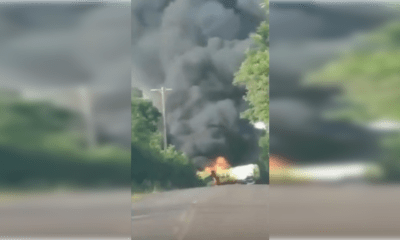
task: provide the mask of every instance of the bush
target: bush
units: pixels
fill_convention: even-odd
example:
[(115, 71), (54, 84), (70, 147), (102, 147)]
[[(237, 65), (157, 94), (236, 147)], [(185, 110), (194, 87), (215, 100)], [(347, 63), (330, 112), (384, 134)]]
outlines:
[(379, 162), (380, 167), (382, 168), (384, 173), (383, 174), (384, 181), (391, 182), (400, 182), (400, 135), (398, 134), (388, 137), (382, 140), (382, 147), (385, 151), (386, 153), (382, 159)]
[(65, 184), (73, 186), (86, 187), (100, 186), (106, 184), (116, 186), (126, 186), (130, 184), (129, 157), (129, 152), (122, 153), (119, 155), (109, 154), (105, 154), (101, 157), (94, 155), (90, 152), (78, 152), (70, 151), (67, 155), (65, 150), (62, 154), (55, 151), (11, 148), (13, 147), (0, 146), (0, 158), (2, 161), (2, 168), (0, 168), (0, 185), (11, 187), (23, 187), (26, 182), (46, 182), (51, 186), (57, 187), (60, 184)]

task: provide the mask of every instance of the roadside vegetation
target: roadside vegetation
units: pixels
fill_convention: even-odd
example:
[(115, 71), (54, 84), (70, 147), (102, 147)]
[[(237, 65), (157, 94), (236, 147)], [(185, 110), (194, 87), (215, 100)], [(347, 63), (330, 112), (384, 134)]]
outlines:
[(26, 191), (30, 190), (41, 191), (47, 191), (62, 188), (66, 189), (77, 188), (102, 188), (124, 186), (129, 186), (130, 172), (130, 153), (122, 148), (108, 144), (101, 144), (89, 149), (84, 131), (84, 125), (83, 116), (76, 112), (66, 109), (45, 101), (28, 101), (23, 99), (16, 94), (12, 94), (6, 91), (2, 91), (0, 102), (0, 158), (2, 163), (0, 170), (0, 191)]
[(142, 98), (136, 88), (132, 95), (132, 132), (131, 155), (131, 166), (132, 192), (142, 193), (156, 191), (176, 189), (193, 187), (206, 185), (203, 181), (197, 177), (195, 167), (187, 156), (182, 152), (175, 149), (175, 147), (170, 145), (166, 150), (163, 150), (162, 141), (162, 135), (158, 126), (161, 119), (161, 113), (154, 107), (150, 101)]
[[(327, 111), (327, 118), (339, 119), (363, 125), (367, 125), (372, 122), (384, 120), (388, 122), (400, 122), (400, 104), (399, 91), (400, 83), (399, 79), (400, 75), (400, 24), (397, 19), (396, 21), (379, 28), (375, 31), (361, 36), (359, 40), (360, 44), (349, 51), (345, 52), (339, 53), (337, 58), (326, 64), (319, 67), (305, 77), (304, 84), (318, 86), (322, 87), (335, 85), (341, 86), (343, 93), (336, 101), (347, 104), (347, 106), (336, 111)], [(382, 136), (381, 148), (384, 153), (380, 158), (376, 160), (380, 166), (384, 170), (383, 174), (374, 173), (379, 176), (383, 181), (396, 182), (400, 182), (400, 131), (392, 131), (394, 132)]]
[[(247, 92), (245, 99), (250, 107), (242, 113), (242, 117), (247, 119), (253, 123), (262, 122), (268, 126), (269, 120), (269, 21), (268, 17), (267, 20), (261, 23), (257, 30), (256, 34), (253, 35), (254, 46), (248, 50), (245, 61), (242, 64), (235, 76), (234, 85), (246, 87)], [(260, 181), (264, 183), (269, 183), (269, 132), (267, 128), (260, 139), (259, 144), (262, 151), (259, 161), (257, 163), (260, 170)], [(264, 0), (263, 8), (265, 9), (267, 17), (269, 16), (269, 0)]]

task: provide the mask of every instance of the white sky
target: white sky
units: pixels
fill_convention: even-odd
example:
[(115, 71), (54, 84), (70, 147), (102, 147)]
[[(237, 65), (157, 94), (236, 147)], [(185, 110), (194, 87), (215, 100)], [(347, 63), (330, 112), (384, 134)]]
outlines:
[(254, 124), (255, 128), (260, 129), (266, 129), (266, 124), (262, 122), (258, 122)]
[(369, 126), (372, 128), (378, 130), (400, 130), (400, 123), (395, 121), (389, 120), (379, 120), (381, 121), (374, 122)]

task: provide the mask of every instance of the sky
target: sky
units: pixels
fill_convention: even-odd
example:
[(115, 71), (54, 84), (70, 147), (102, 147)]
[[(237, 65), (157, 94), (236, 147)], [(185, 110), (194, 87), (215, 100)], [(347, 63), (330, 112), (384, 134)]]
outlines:
[[(187, 102), (188, 109), (194, 106), (200, 89), (175, 80), (189, 73), (185, 70), (185, 61), (198, 62), (200, 67), (206, 67), (204, 59), (212, 59), (219, 70), (212, 73), (208, 79), (217, 87), (232, 82), (232, 75), (243, 57), (243, 52), (249, 45), (248, 36), (262, 17), (256, 8), (258, 1), (237, 1), (237, 8), (244, 12), (241, 16), (236, 11), (208, 1), (198, 1), (197, 18), (190, 20), (209, 38), (213, 38), (205, 52), (188, 51), (185, 57), (174, 63), (165, 61), (186, 44), (196, 50), (196, 45), (182, 38), (184, 44), (164, 45), (162, 64), (154, 60), (160, 49), (148, 50), (158, 44), (159, 35), (154, 31), (161, 20), (165, 21), (162, 34), (174, 43), (174, 37), (166, 31), (178, 31), (168, 21), (185, 19), (183, 15), (176, 15), (173, 8), (161, 19), (162, 13), (156, 11), (159, 1), (135, 1), (131, 3), (122, 1), (108, 1), (108, 6), (74, 1), (62, 1), (52, 4), (34, 4), (6, 2), (0, 3), (0, 87), (43, 92), (56, 92), (66, 88), (73, 89), (86, 85), (95, 96), (94, 110), (98, 127), (111, 139), (128, 147), (130, 143), (130, 98), (131, 80), (141, 78), (145, 81), (133, 81), (134, 85), (147, 89), (160, 86), (159, 76), (166, 76), (165, 81), (176, 89), (182, 87), (191, 88), (190, 93), (193, 99)], [(294, 136), (287, 134), (285, 139), (282, 132), (299, 133), (299, 137), (308, 132), (318, 133), (324, 131), (332, 132), (334, 128), (321, 120), (321, 110), (329, 104), (328, 93), (301, 89), (299, 84), (302, 74), (329, 60), (337, 52), (357, 44), (357, 34), (371, 30), (395, 17), (394, 10), (368, 3), (358, 4), (293, 4), (277, 6), (281, 1), (271, 1), (270, 17), (271, 90), (271, 151), (281, 152), (292, 148), (297, 143), (279, 144)], [(246, 105), (229, 103), (222, 98), (220, 103), (204, 108), (204, 112), (219, 112), (231, 119), (236, 119)], [(135, 9), (142, 9), (140, 22), (147, 21), (146, 32), (142, 29), (135, 18)], [(140, 63), (131, 63), (135, 60), (132, 53), (136, 45), (141, 48)], [(356, 130), (353, 136), (355, 140), (364, 138), (365, 132)], [(182, 122), (176, 121), (174, 131), (184, 131)], [(174, 8), (192, 9), (181, 0)], [(230, 89), (233, 99), (240, 98), (242, 93)], [(174, 69), (182, 69), (178, 71), (166, 71), (165, 67), (171, 63)], [(185, 109), (171, 109), (177, 117)], [(213, 80), (213, 75), (223, 76), (220, 82)], [(212, 114), (215, 118), (204, 119), (203, 123), (207, 121), (221, 121)], [(144, 71), (146, 63), (156, 66)], [(237, 25), (238, 20), (242, 27), (228, 27)], [(230, 120), (230, 126), (238, 126)], [(209, 92), (208, 96), (212, 98), (214, 93)], [(187, 81), (199, 81), (194, 78)]]
[(261, 0), (149, 0), (133, 0), (132, 5), (132, 85), (141, 89), (151, 99), (156, 106), (160, 107), (160, 97), (158, 93), (150, 92), (150, 89), (165, 87), (173, 89), (167, 95), (167, 102), (166, 107), (168, 131), (168, 142), (191, 157), (199, 167), (203, 167), (207, 161), (211, 161), (220, 156), (226, 157), (232, 165), (254, 162), (258, 160), (258, 137), (262, 133), (247, 121), (240, 118), (240, 113), (246, 109), (246, 104), (243, 98), (245, 91), (243, 87), (233, 87), (234, 75), (245, 57), (245, 50), (252, 45), (251, 36), (255, 31), (258, 25), (266, 18), (266, 14), (260, 6)]

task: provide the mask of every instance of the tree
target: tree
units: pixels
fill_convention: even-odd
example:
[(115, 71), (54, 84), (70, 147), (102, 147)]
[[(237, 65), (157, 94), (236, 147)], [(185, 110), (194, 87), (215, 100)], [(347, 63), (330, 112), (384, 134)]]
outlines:
[[(234, 85), (244, 85), (247, 91), (245, 99), (250, 107), (241, 115), (253, 123), (260, 122), (269, 123), (269, 19), (261, 23), (256, 32), (252, 37), (254, 42), (254, 47), (248, 50), (246, 57), (239, 70), (235, 75)], [(269, 135), (265, 130), (263, 138), (262, 136), (259, 143), (262, 150), (259, 164), (261, 178), (266, 182), (268, 182)], [(266, 11), (266, 15), (269, 16), (269, 0), (265, 0), (262, 6)]]
[[(269, 24), (267, 19), (258, 27), (257, 32), (252, 38), (256, 46), (247, 52), (245, 61), (242, 64), (239, 70), (235, 75), (234, 85), (243, 85), (246, 87), (247, 91), (245, 98), (249, 105), (249, 109), (244, 112), (242, 116), (253, 122), (253, 123), (261, 121), (268, 124), (269, 118)], [(269, 1), (265, 0), (265, 7), (267, 15), (269, 10), (268, 5)]]
[[(131, 158), (131, 174), (134, 186), (139, 186), (148, 180), (154, 185), (161, 185), (158, 187), (167, 188), (170, 183), (177, 187), (192, 187), (201, 184), (197, 178), (195, 168), (187, 156), (183, 152), (176, 150), (174, 146), (170, 146), (164, 151), (161, 144), (162, 140), (162, 135), (157, 128), (161, 115), (157, 108), (154, 107), (150, 101), (140, 98), (140, 94), (136, 94), (132, 99), (132, 135)], [(139, 189), (133, 189), (134, 192)]]
[(111, 146), (103, 146), (92, 149), (88, 149), (83, 146), (86, 140), (82, 132), (84, 125), (83, 117), (79, 113), (58, 106), (49, 102), (39, 101), (27, 101), (21, 98), (16, 94), (8, 93), (0, 95), (0, 157), (2, 164), (0, 171), (0, 187), (41, 187), (29, 185), (29, 182), (39, 181), (46, 181), (50, 184), (55, 186), (60, 182), (69, 184), (73, 186), (86, 186), (106, 182), (112, 184), (125, 185), (129, 183), (130, 173), (129, 167), (130, 153), (119, 148)]
[[(0, 102), (0, 144), (22, 148), (45, 148), (49, 147), (49, 142), (54, 141), (50, 146), (58, 147), (62, 144), (65, 146), (69, 144), (76, 147), (82, 143), (83, 137), (72, 130), (80, 130), (83, 126), (83, 119), (78, 113), (62, 108), (47, 102), (28, 102), (16, 97), (7, 100), (3, 98)], [(55, 140), (60, 138), (65, 138), (60, 142)]]
[(155, 138), (157, 138), (156, 134), (158, 129), (157, 128), (158, 124), (161, 114), (158, 109), (154, 107), (150, 101), (140, 98), (134, 96), (132, 97), (131, 106), (132, 136), (132, 144), (138, 144), (142, 146), (150, 146), (150, 143), (154, 142)]

